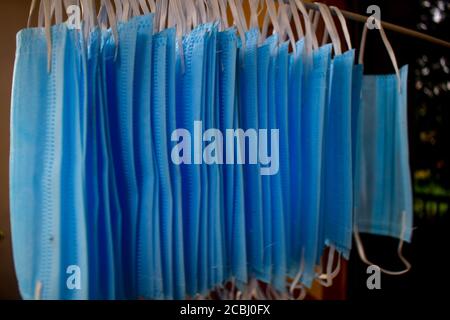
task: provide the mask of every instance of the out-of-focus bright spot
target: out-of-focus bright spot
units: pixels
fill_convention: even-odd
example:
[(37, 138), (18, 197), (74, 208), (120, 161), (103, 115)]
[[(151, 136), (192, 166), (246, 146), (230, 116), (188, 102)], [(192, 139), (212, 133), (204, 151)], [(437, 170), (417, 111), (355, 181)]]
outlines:
[(450, 81), (448, 81), (447, 84), (447, 90), (450, 90)]
[(440, 93), (439, 87), (435, 86), (433, 89), (433, 91), (434, 95), (438, 96)]
[(428, 62), (428, 56), (424, 55), (423, 54), (422, 59), (425, 63)]
[(427, 26), (423, 23), (419, 23), (418, 26), (419, 29), (423, 30), (427, 30)]
[(427, 67), (423, 67), (421, 71), (422, 75), (427, 76), (430, 74), (430, 69)]
[(424, 92), (427, 96), (432, 97), (433, 97), (433, 92), (428, 88), (424, 88)]
[(440, 0), (437, 2), (437, 4), (438, 8), (442, 11), (446, 10), (445, 9), (445, 5), (444, 1)]
[(430, 3), (429, 1), (422, 1), (422, 6), (426, 8), (429, 8), (431, 4)]
[(432, 11), (431, 12), (433, 21), (434, 22), (438, 24), (442, 21), (445, 17), (444, 13), (438, 8), (434, 8), (430, 10)]
[(431, 174), (430, 170), (418, 170), (414, 172), (414, 175), (415, 179), (419, 180), (423, 180), (428, 179), (431, 175)]
[(441, 89), (444, 91), (446, 91), (450, 90), (450, 89), (447, 88), (447, 84), (445, 83), (441, 83)]
[(449, 67), (445, 66), (443, 68), (444, 73), (448, 74), (449, 72), (450, 74), (450, 70)]
[(416, 82), (415, 86), (416, 90), (421, 90), (423, 86), (422, 82), (420, 81), (416, 81)]
[(441, 57), (440, 59), (440, 63), (442, 67), (445, 67), (447, 65), (445, 57)]

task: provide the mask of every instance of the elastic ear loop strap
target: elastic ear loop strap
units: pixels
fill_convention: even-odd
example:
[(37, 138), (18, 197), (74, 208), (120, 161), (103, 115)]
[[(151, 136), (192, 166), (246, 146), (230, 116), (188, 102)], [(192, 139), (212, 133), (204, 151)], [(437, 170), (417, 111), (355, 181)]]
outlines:
[(402, 275), (406, 273), (411, 269), (411, 265), (409, 261), (403, 256), (403, 246), (404, 242), (403, 238), (406, 230), (406, 212), (403, 212), (402, 217), (402, 226), (399, 243), (397, 251), (399, 257), (406, 269), (399, 271), (392, 271), (382, 268), (375, 264), (371, 262), (367, 259), (362, 241), (360, 237), (358, 229), (355, 222), (354, 229), (354, 235), (357, 248), (359, 255), (362, 261), (368, 265), (375, 265), (379, 267), (380, 271), (386, 274), (395, 276)]
[(330, 6), (330, 10), (331, 8), (336, 14), (340, 22), (342, 31), (343, 31), (345, 40), (346, 40), (347, 49), (350, 50), (353, 48), (351, 41), (351, 39), (346, 21), (346, 20), (339, 8), (335, 6)]
[[(368, 19), (374, 19), (375, 22), (379, 31), (384, 44), (386, 48), (396, 73), (398, 84), (398, 90), (401, 91), (401, 81), (400, 74), (395, 54), (382, 25), (378, 19), (371, 17)], [(363, 64), (367, 34), (368, 27), (366, 22), (365, 24), (361, 42), (359, 55), (358, 62), (359, 64)]]

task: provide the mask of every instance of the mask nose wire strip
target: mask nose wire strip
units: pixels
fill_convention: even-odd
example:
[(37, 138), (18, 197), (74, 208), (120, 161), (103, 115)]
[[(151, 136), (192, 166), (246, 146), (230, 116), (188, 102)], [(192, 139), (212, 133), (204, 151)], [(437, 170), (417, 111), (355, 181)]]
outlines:
[(402, 226), (399, 243), (397, 252), (400, 259), (404, 265), (406, 269), (399, 271), (392, 271), (382, 268), (375, 264), (369, 261), (366, 256), (364, 247), (358, 231), (357, 225), (355, 223), (354, 230), (355, 242), (356, 242), (358, 253), (362, 261), (368, 265), (375, 265), (379, 267), (381, 272), (386, 274), (395, 276), (402, 275), (406, 273), (411, 269), (411, 265), (409, 261), (403, 256), (403, 246), (404, 242), (403, 238), (406, 230), (406, 214), (407, 213), (403, 212), (402, 219)]

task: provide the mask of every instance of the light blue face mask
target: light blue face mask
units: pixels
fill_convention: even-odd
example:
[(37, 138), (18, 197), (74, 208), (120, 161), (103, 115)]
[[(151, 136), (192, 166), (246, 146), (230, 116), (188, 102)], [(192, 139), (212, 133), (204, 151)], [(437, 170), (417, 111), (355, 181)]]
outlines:
[(325, 121), (324, 125), (321, 200), (322, 233), (318, 249), (320, 255), (324, 246), (334, 246), (342, 256), (348, 260), (351, 247), (352, 233), (352, 201), (353, 195), (351, 147), (351, 99), (352, 77), (354, 58), (354, 50), (350, 50), (334, 57), (331, 64), (330, 79), (330, 88), (328, 102), (325, 110)]
[[(224, 276), (225, 279), (232, 277), (241, 283), (247, 282), (247, 266), (245, 236), (245, 223), (243, 195), (243, 186), (242, 165), (225, 164), (222, 166), (223, 172), (223, 179), (224, 207), (223, 219), (224, 223), (225, 263), (226, 268)], [(233, 28), (218, 33), (217, 44), (217, 59), (219, 114), (220, 114), (219, 127), (223, 133), (227, 129), (233, 129), (239, 126), (238, 119), (236, 99), (236, 68), (238, 41), (236, 37), (236, 30)], [(225, 148), (223, 156), (226, 160), (227, 154)]]
[[(156, 276), (162, 274), (160, 263), (156, 262), (156, 249), (153, 238), (155, 234), (159, 237), (159, 225), (153, 225), (159, 214), (159, 196), (158, 175), (153, 138), (151, 105), (152, 88), (151, 84), (152, 76), (152, 44), (153, 14), (135, 18), (138, 25), (137, 33), (136, 56), (134, 83), (135, 94), (133, 107), (134, 127), (134, 148), (136, 163), (136, 176), (139, 195), (137, 229), (137, 259), (136, 263), (137, 297), (151, 299), (156, 297), (155, 289), (160, 287), (154, 283), (160, 281)], [(157, 244), (161, 243), (158, 238)]]
[[(82, 119), (79, 113), (80, 93), (72, 81), (76, 81), (77, 67), (81, 68), (77, 52), (69, 42), (68, 31), (65, 25), (58, 25), (51, 28), (52, 40), (51, 73), (48, 73), (47, 54), (47, 44), (43, 28), (21, 30), (17, 36), (17, 52), (14, 72), (11, 119), (10, 190), (11, 218), (15, 266), (21, 294), (24, 299), (40, 298), (45, 299), (88, 299), (89, 289), (88, 285), (89, 273), (85, 251), (87, 247), (84, 210), (85, 200), (80, 184), (70, 189), (71, 184), (81, 178), (83, 169), (81, 159), (83, 155), (81, 124)], [(70, 290), (66, 286), (66, 269), (72, 265), (77, 265), (82, 273), (80, 280), (81, 290)], [(62, 137), (65, 130), (69, 130), (72, 134), (64, 150), (73, 153), (74, 159), (62, 159), (63, 145)], [(69, 162), (77, 164), (71, 169), (77, 175), (68, 175), (64, 171)], [(62, 211), (70, 221), (70, 224), (62, 225)], [(60, 108), (69, 99), (73, 99), (66, 108)]]
[[(271, 280), (272, 268), (272, 216), (271, 197), (270, 176), (266, 175), (261, 177), (262, 189), (262, 202), (263, 224), (263, 271), (260, 280), (261, 280), (269, 284)], [(258, 124), (260, 129), (266, 129), (269, 127), (268, 102), (269, 66), (271, 59), (270, 53), (272, 48), (269, 41), (258, 47), (258, 56), (257, 58), (258, 64)]]
[[(181, 182), (181, 174), (180, 167), (169, 160), (170, 173), (173, 195), (173, 267), (174, 299), (184, 299), (186, 291), (184, 258), (183, 235), (182, 206), (183, 202)], [(170, 137), (173, 131), (177, 129), (176, 118), (177, 114), (176, 109), (176, 76), (182, 72), (182, 64), (181, 57), (177, 54), (175, 29), (171, 29), (167, 33), (167, 81), (168, 85), (167, 90), (168, 97), (167, 102), (167, 123), (168, 137)], [(169, 142), (167, 151), (170, 155), (172, 148), (172, 144)]]
[[(288, 140), (287, 115), (288, 108), (287, 101), (288, 54), (288, 43), (286, 42), (274, 48), (272, 52), (272, 68), (269, 75), (272, 78), (269, 89), (269, 129), (279, 129), (280, 171), (271, 177), (272, 205), (272, 237), (273, 235), (272, 254), (273, 263), (272, 272), (272, 278), (271, 282), (274, 288), (280, 291), (285, 289), (287, 249), (286, 239), (285, 216), (289, 209), (289, 205), (285, 201), (286, 192), (285, 187), (288, 188), (289, 180), (288, 174), (289, 170)], [(273, 38), (278, 42), (278, 37)]]
[[(355, 166), (355, 202), (354, 206), (355, 222), (355, 238), (359, 254), (364, 262), (372, 264), (366, 257), (359, 234), (361, 232), (394, 237), (400, 239), (398, 254), (405, 266), (405, 270), (396, 272), (380, 269), (385, 273), (395, 275), (402, 274), (408, 271), (411, 266), (401, 253), (403, 241), (410, 242), (412, 233), (412, 192), (409, 163), (407, 127), (407, 84), (408, 66), (399, 69), (392, 49), (382, 27), (380, 32), (396, 71), (395, 75), (369, 76), (364, 76), (362, 86), (362, 96), (359, 110), (356, 139)], [(362, 48), (358, 62), (362, 64), (367, 29), (364, 29)]]
[(299, 231), (301, 228), (300, 222), (301, 214), (301, 204), (299, 197), (302, 188), (301, 169), (301, 117), (303, 102), (303, 96), (302, 91), (303, 81), (304, 45), (304, 40), (299, 40), (296, 45), (296, 53), (293, 53), (290, 57), (289, 73), (288, 110), (289, 149), (290, 181), (290, 210), (285, 214), (286, 224), (286, 229), (289, 230), (287, 240), (290, 245), (287, 254), (287, 261), (288, 275), (294, 279), (301, 262), (301, 244)]
[(301, 146), (302, 160), (301, 167), (302, 183), (305, 187), (301, 191), (301, 212), (300, 223), (301, 245), (303, 257), (303, 273), (301, 281), (305, 286), (310, 287), (315, 276), (315, 268), (317, 260), (319, 240), (321, 178), (322, 156), (322, 147), (325, 105), (328, 85), (327, 81), (331, 55), (331, 45), (328, 44), (313, 52), (312, 61), (312, 66), (308, 66), (309, 60), (305, 61), (304, 67), (305, 73), (304, 100), (301, 117)]
[[(207, 290), (219, 284), (219, 279), (223, 279), (223, 254), (221, 245), (222, 241), (221, 214), (222, 214), (221, 201), (221, 196), (219, 164), (217, 162), (207, 165), (208, 183), (208, 199), (207, 222), (207, 249)], [(205, 116), (204, 121), (206, 130), (212, 128), (218, 128), (217, 118), (216, 114), (218, 106), (216, 103), (216, 62), (217, 40), (217, 26), (213, 24), (209, 32), (207, 40), (206, 54), (207, 58), (205, 72)], [(211, 161), (216, 154), (211, 154), (205, 151), (204, 156), (205, 160)], [(211, 142), (217, 145), (218, 141), (211, 140), (206, 144), (206, 148)]]
[(137, 241), (136, 237), (138, 210), (138, 190), (135, 167), (133, 121), (133, 91), (136, 47), (137, 39), (137, 27), (136, 18), (127, 22), (118, 24), (119, 42), (117, 61), (114, 61), (114, 55), (106, 66), (106, 74), (108, 85), (108, 109), (112, 154), (122, 217), (115, 217), (116, 237), (121, 243), (121, 258), (124, 292), (125, 298), (136, 298), (136, 263)]
[(173, 297), (173, 244), (172, 240), (173, 234), (173, 201), (169, 163), (170, 160), (168, 156), (167, 149), (168, 144), (167, 117), (166, 113), (168, 96), (167, 59), (167, 33), (167, 29), (153, 36), (152, 85), (152, 105), (151, 109), (152, 113), (152, 126), (160, 189), (159, 198), (160, 208), (159, 206), (160, 222), (161, 247), (164, 291), (164, 297), (169, 298)]
[[(258, 162), (255, 164), (249, 164), (249, 160), (254, 155), (250, 155), (248, 151), (251, 148), (246, 148), (244, 171), (244, 184), (246, 237), (249, 275), (257, 278), (261, 278), (263, 271), (263, 233), (261, 183), (260, 167)], [(238, 60), (238, 94), (239, 100), (238, 109), (241, 116), (240, 121), (243, 130), (251, 129), (258, 130), (258, 98), (257, 75), (257, 46), (259, 35), (258, 29), (252, 29), (245, 34), (246, 40), (245, 46), (240, 49)]]
[[(192, 136), (194, 136), (194, 121), (198, 121), (202, 120), (201, 116), (202, 108), (202, 95), (201, 95), (203, 76), (203, 65), (205, 50), (205, 43), (206, 31), (202, 28), (198, 27), (183, 38), (183, 48), (178, 48), (179, 50), (183, 49), (184, 68), (180, 69), (177, 75), (177, 127), (187, 129)], [(183, 203), (183, 226), (186, 284), (186, 291), (188, 295), (193, 296), (198, 293), (199, 252), (200, 240), (199, 236), (200, 226), (201, 199), (202, 195), (201, 180), (201, 170), (199, 165), (189, 164), (181, 164), (182, 185)], [(193, 157), (197, 156), (201, 156), (201, 152), (192, 148), (191, 153)]]

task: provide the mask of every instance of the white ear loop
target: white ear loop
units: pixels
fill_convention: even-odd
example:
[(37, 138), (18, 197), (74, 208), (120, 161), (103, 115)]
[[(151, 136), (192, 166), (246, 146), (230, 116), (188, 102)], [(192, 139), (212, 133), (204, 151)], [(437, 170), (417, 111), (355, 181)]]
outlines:
[(234, 22), (238, 30), (238, 32), (240, 36), (242, 44), (242, 46), (244, 49), (246, 44), (245, 41), (245, 31), (236, 6), (235, 0), (228, 0), (229, 5), (233, 16)]
[(346, 21), (346, 20), (341, 11), (338, 7), (334, 6), (330, 6), (330, 10), (331, 8), (336, 14), (337, 15), (341, 25), (341, 27), (343, 31), (347, 46), (347, 49), (350, 50), (353, 48), (350, 35)]
[(294, 23), (295, 25), (298, 38), (300, 39), (304, 37), (304, 32), (301, 24), (300, 17), (298, 13), (296, 5), (294, 0), (289, 0), (289, 4), (291, 12), (292, 12)]
[(218, 0), (218, 2), (220, 9), (221, 19), (221, 23), (223, 23), (223, 27), (224, 29), (229, 28), (228, 18), (227, 13), (227, 0)]
[[(396, 75), (398, 83), (398, 90), (401, 91), (401, 80), (400, 73), (394, 51), (387, 37), (381, 22), (377, 19), (372, 17), (368, 17), (374, 19), (381, 36), (383, 42), (386, 48), (392, 63), (395, 70)], [(365, 23), (363, 30), (363, 33), (360, 47), (360, 51), (358, 61), (359, 64), (363, 64), (363, 60), (365, 51), (365, 47), (368, 27), (367, 28), (368, 23)]]
[(402, 226), (399, 243), (397, 253), (400, 259), (404, 265), (406, 269), (399, 271), (392, 271), (382, 268), (375, 264), (369, 261), (366, 256), (363, 244), (358, 231), (357, 225), (355, 222), (354, 229), (354, 234), (355, 240), (357, 247), (358, 253), (362, 261), (368, 265), (375, 265), (379, 267), (380, 271), (386, 274), (394, 276), (402, 275), (406, 273), (411, 269), (411, 265), (409, 261), (403, 256), (403, 245), (404, 243), (403, 238), (406, 231), (406, 212), (403, 212), (402, 217)]
[(302, 14), (304, 20), (306, 32), (306, 43), (307, 53), (310, 54), (313, 50), (317, 50), (318, 48), (318, 43), (316, 35), (312, 25), (311, 20), (305, 7), (302, 1), (298, 0), (295, 0), (296, 2), (297, 7), (300, 11)]
[(289, 5), (285, 4), (287, 5), (280, 5), (279, 11), (280, 13), (280, 21), (283, 26), (283, 35), (286, 31), (287, 33), (289, 38), (293, 49), (294, 55), (296, 52), (296, 43), (294, 34), (290, 25), (290, 22), (288, 16)]
[(321, 3), (317, 2), (316, 3), (318, 6), (326, 27), (326, 29), (330, 35), (332, 41), (335, 54), (335, 55), (339, 55), (342, 54), (339, 35), (338, 36), (337, 31), (332, 17), (328, 8), (328, 7)]

